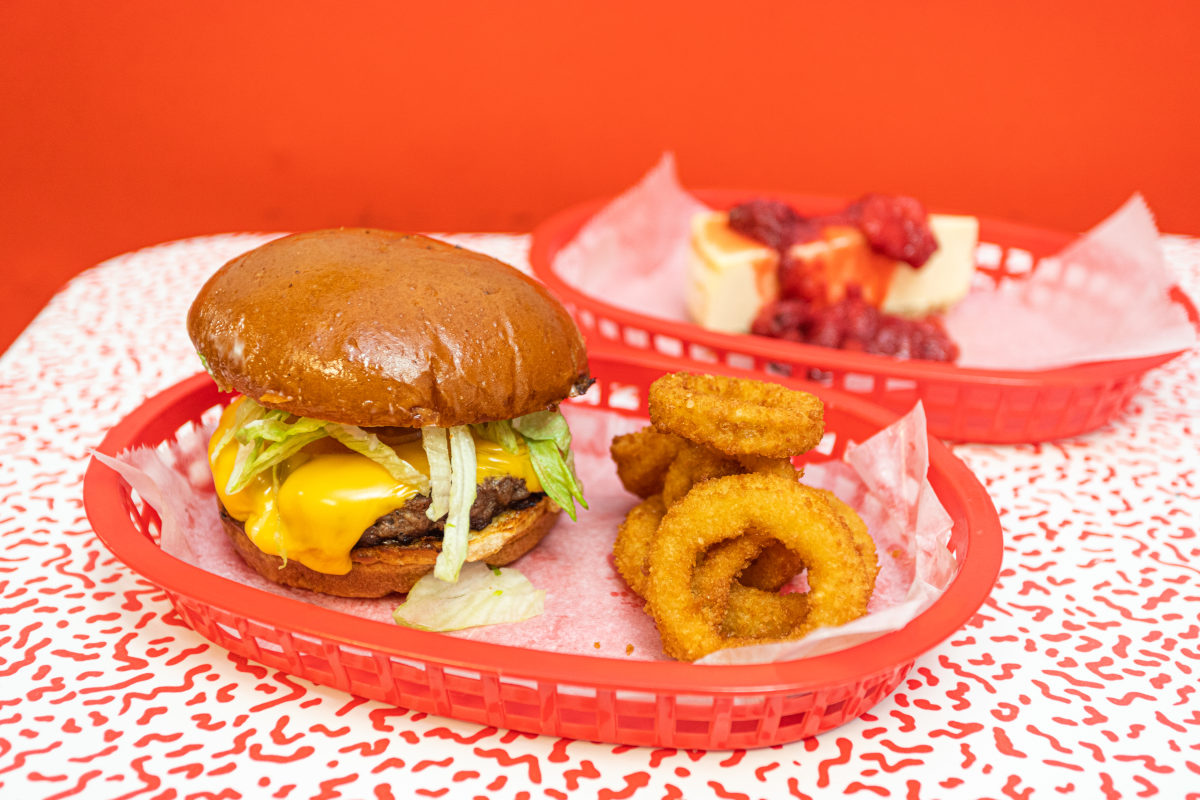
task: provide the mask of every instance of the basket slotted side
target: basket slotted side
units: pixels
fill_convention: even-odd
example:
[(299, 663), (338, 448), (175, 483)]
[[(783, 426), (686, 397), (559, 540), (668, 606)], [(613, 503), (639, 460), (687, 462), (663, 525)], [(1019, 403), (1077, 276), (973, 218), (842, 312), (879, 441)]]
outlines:
[(811, 737), (855, 719), (891, 693), (907, 675), (911, 660), (854, 681), (809, 692), (779, 691), (764, 693), (751, 702), (737, 702), (726, 694), (678, 696), (666, 688), (653, 692), (586, 687), (480, 669), (470, 671), (427, 659), (420, 662), (365, 651), (334, 641), (309, 639), (169, 591), (169, 600), (187, 625), (217, 645), (253, 661), (311, 681), (400, 707), (496, 727), (559, 737), (633, 745), (705, 749), (757, 748)]
[[(722, 366), (772, 375), (806, 377), (902, 413), (920, 399), (925, 407), (929, 431), (939, 438), (956, 441), (1011, 443), (1043, 441), (1077, 435), (1097, 428), (1117, 415), (1137, 390), (1145, 373), (1179, 354), (1173, 353), (1032, 372), (961, 368), (948, 364), (904, 360), (747, 335), (733, 335), (707, 330), (693, 324), (654, 317), (616, 306), (572, 287), (553, 269), (557, 254), (605, 203), (599, 200), (563, 211), (535, 229), (529, 260), (535, 275), (552, 289), (568, 309), (589, 341)], [(978, 271), (996, 284), (1029, 277), (1044, 258), (1058, 254), (1073, 238), (1067, 234), (981, 217)], [(802, 213), (824, 213), (842, 206), (835, 200), (780, 194)], [(696, 194), (714, 208), (728, 207), (756, 195), (747, 192), (703, 191)], [(1186, 295), (1177, 290), (1171, 295), (1197, 323), (1197, 311)]]
[[(240, 656), (306, 679), (389, 704), (478, 723), (541, 734), (625, 744), (710, 749), (762, 747), (806, 738), (854, 719), (887, 696), (901, 681), (917, 655), (953, 633), (981, 603), (999, 567), (999, 525), (986, 494), (961, 464), (931, 440), (941, 465), (929, 477), (956, 523), (952, 543), (964, 571), (945, 598), (902, 631), (848, 651), (782, 665), (714, 667), (539, 653), (535, 660), (524, 650), (400, 628), (355, 618), (237, 584), (182, 563), (157, 548), (159, 518), (112, 472), (93, 463), (85, 482), (85, 500), (93, 527), (114, 553), (139, 573), (162, 586), (182, 620), (204, 637)], [(160, 442), (222, 401), (205, 376), (197, 376), (150, 401), (110, 433), (100, 451), (114, 453), (132, 446)], [(675, 364), (627, 353), (591, 358), (598, 381), (587, 402), (622, 414), (644, 417), (648, 383)], [(887, 422), (888, 415), (845, 397), (846, 409), (827, 401), (827, 428), (835, 433), (831, 448), (813, 459), (839, 458), (849, 440), (862, 440)]]

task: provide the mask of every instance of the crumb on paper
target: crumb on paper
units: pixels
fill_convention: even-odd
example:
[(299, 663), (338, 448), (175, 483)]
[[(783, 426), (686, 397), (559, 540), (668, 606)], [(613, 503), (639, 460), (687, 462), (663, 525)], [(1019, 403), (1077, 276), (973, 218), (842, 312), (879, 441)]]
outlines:
[(627, 644), (626, 647), (626, 655), (632, 655), (635, 649), (633, 644)]
[(599, 641), (595, 641), (593, 645), (595, 649), (600, 649), (601, 645)]

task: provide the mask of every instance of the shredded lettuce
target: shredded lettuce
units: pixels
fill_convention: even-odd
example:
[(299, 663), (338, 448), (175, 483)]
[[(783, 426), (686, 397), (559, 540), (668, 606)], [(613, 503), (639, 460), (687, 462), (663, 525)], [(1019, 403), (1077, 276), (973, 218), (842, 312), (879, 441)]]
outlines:
[[(274, 542), (278, 553), (282, 560), (281, 569), (287, 566), (288, 560), (287, 551), (283, 539), (283, 521), (282, 516), (276, 515), (275, 525)], [(273, 505), (276, 502), (279, 495), (280, 485), (278, 470), (278, 465), (271, 467), (272, 487), (272, 491), (270, 501)]]
[(437, 557), (433, 573), (438, 579), (452, 583), (457, 581), (462, 565), (466, 559), (470, 528), (470, 510), (476, 495), (476, 477), (477, 468), (474, 441), (468, 425), (449, 427), (451, 472), (451, 494), (448, 514), (444, 527), (442, 548)]
[[(285, 434), (283, 438), (264, 446), (265, 439), (256, 440), (241, 446), (227, 488), (227, 493), (233, 494), (245, 488), (256, 475), (282, 462), (299, 451), (305, 446), (325, 436), (324, 430), (301, 431), (296, 434)], [(241, 460), (246, 447), (251, 448), (249, 458)]]
[(519, 453), (520, 446), (520, 438), (514, 430), (510, 421), (504, 420), (470, 425), (477, 436), (500, 445), (505, 451), (511, 454)]
[(244, 399), (235, 410), (233, 422), (223, 433), (221, 438), (215, 446), (213, 452), (220, 453), (229, 443), (233, 441), (237, 432), (249, 421), (264, 416), (267, 410), (248, 399)]
[(434, 427), (422, 427), (421, 431), (423, 447), (429, 464), (431, 489), (430, 493), (431, 503), (427, 511), (427, 517), (435, 522), (448, 513), (450, 501), (451, 485), (451, 466), (447, 429)]
[(358, 427), (339, 423), (326, 423), (323, 428), (333, 438), (351, 450), (369, 458), (384, 467), (392, 478), (418, 486), (420, 492), (430, 491), (430, 480), (407, 461), (399, 457), (393, 449), (379, 440), (377, 436)]
[(421, 472), (399, 457), (393, 449), (379, 440), (375, 435), (355, 426), (323, 421), (305, 417), (293, 417), (285, 411), (265, 408), (247, 397), (236, 410), (233, 422), (215, 446), (214, 452), (218, 452), (235, 440), (239, 443), (234, 465), (225, 490), (230, 495), (242, 490), (259, 474), (276, 466), (309, 444), (329, 435), (350, 449), (380, 464), (394, 479), (413, 482), (424, 491), (428, 490), (428, 481)]
[(450, 584), (427, 575), (418, 580), (402, 604), (393, 611), (393, 619), (400, 625), (424, 630), (447, 631), (479, 626), (516, 622), (540, 615), (544, 610), (545, 591), (537, 589), (517, 570), (512, 568), (491, 568), (481, 563), (475, 562), (463, 565), (457, 583)]
[(325, 427), (325, 423), (311, 419), (303, 418), (293, 423), (285, 422), (286, 416), (281, 412), (270, 412), (265, 417), (246, 422), (236, 431), (236, 437), (240, 443), (248, 443), (255, 440), (262, 440), (274, 442), (281, 442), (290, 437), (320, 431)]

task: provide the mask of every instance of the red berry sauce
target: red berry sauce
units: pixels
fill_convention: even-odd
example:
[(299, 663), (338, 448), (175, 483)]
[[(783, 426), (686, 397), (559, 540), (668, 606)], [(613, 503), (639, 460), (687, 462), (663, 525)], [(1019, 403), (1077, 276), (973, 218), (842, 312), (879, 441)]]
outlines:
[(789, 298), (777, 300), (764, 307), (752, 325), (751, 332), (758, 335), (840, 349), (914, 359), (951, 362), (958, 357), (958, 348), (935, 318), (912, 320), (884, 313), (864, 301), (857, 286), (850, 285), (843, 298), (834, 303), (818, 303), (802, 298)]
[(780, 298), (764, 307), (752, 325), (753, 334), (829, 347), (905, 358), (949, 362), (956, 360), (959, 350), (935, 317), (913, 320), (884, 313), (864, 299), (861, 286), (848, 284), (842, 297), (830, 303), (823, 280), (793, 262), (787, 252), (792, 245), (820, 238), (823, 226), (833, 224), (858, 226), (872, 249), (890, 258), (920, 268), (938, 247), (923, 206), (913, 198), (869, 194), (847, 207), (841, 214), (806, 219), (785, 203), (768, 200), (753, 200), (730, 209), (730, 227), (778, 251)]
[(794, 244), (814, 240), (820, 237), (822, 226), (820, 218), (806, 218), (801, 216), (788, 204), (773, 200), (755, 199), (734, 207), (729, 211), (729, 224), (734, 231), (760, 242), (782, 253)]
[(937, 249), (938, 244), (929, 226), (927, 212), (919, 201), (910, 197), (875, 194), (868, 194), (849, 206), (844, 213), (845, 217), (862, 231), (872, 249), (892, 259), (905, 262), (914, 267), (921, 267)]

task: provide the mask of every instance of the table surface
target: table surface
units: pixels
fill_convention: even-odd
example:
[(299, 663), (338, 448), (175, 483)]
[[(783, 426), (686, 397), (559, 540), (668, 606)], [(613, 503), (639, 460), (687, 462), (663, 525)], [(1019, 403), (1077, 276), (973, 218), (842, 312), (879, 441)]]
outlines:
[[(186, 308), (201, 282), (222, 262), (266, 238), (241, 233), (172, 243), (121, 256), (82, 274), (60, 292), (0, 361), (0, 797), (474, 797), (753, 798), (854, 796), (896, 798), (1200, 797), (1200, 455), (1196, 444), (1200, 363), (1195, 349), (1150, 374), (1122, 417), (1089, 435), (1050, 444), (1015, 446), (956, 445), (953, 449), (989, 489), (1005, 529), (1005, 563), (989, 600), (962, 630), (917, 660), (904, 684), (862, 718), (810, 740), (764, 750), (704, 752), (629, 747), (528, 735), (407, 711), (300, 680), (235, 657), (185, 627), (160, 590), (118, 562), (95, 537), (82, 508), (82, 480), (92, 446), (143, 399), (194, 373), (198, 365), (182, 326)], [(1169, 263), (1190, 296), (1200, 298), (1200, 241), (1164, 236)], [(473, 235), (454, 239), (527, 268), (528, 236)]]

